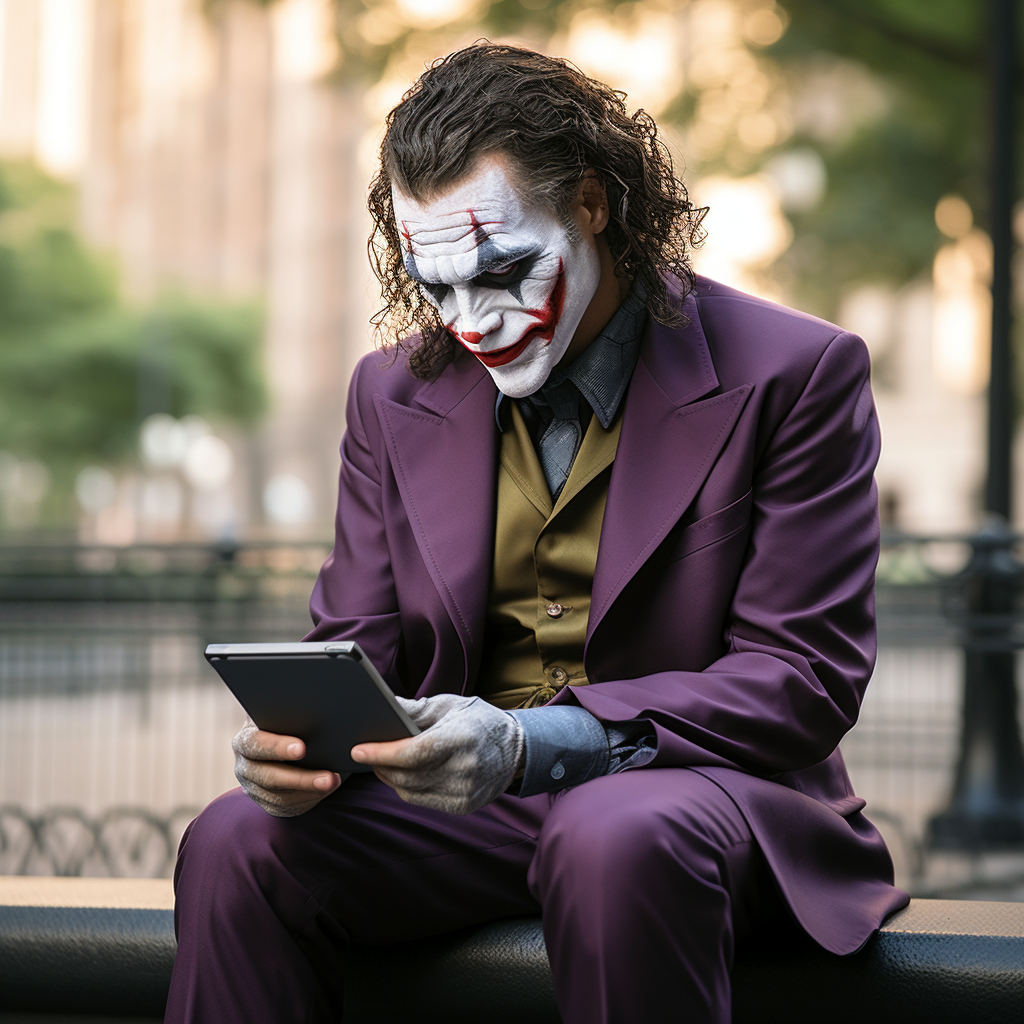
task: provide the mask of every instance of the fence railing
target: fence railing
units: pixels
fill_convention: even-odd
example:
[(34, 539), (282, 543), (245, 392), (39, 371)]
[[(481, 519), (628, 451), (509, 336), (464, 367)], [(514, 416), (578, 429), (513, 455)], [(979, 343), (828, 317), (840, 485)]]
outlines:
[(314, 578), (331, 548), (328, 542), (313, 541), (289, 543), (137, 545), (126, 547), (46, 544), (26, 545), (0, 544), (0, 602), (51, 601), (61, 602), (98, 601), (225, 603), (284, 600), (302, 606), (308, 598), (308, 581)]

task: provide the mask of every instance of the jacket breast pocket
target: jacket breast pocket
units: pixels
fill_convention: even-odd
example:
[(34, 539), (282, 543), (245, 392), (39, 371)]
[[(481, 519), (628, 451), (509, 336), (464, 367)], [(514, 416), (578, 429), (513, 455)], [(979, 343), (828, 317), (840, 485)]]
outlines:
[(725, 539), (742, 530), (750, 520), (752, 506), (752, 489), (748, 489), (746, 493), (734, 502), (700, 519), (671, 531), (654, 557), (658, 564), (668, 564), (679, 560), (719, 541)]

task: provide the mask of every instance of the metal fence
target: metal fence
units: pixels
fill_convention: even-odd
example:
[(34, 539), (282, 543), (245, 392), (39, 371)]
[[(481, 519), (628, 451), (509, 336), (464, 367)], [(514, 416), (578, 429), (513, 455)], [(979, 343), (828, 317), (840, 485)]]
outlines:
[(326, 544), (207, 548), (0, 548), (0, 874), (94, 874), (157, 876), (169, 874), (180, 833), (200, 807), (234, 784), (230, 741), (245, 716), (201, 655), (207, 643), (299, 639), (309, 630), (308, 598), (313, 579), (329, 548)]
[[(109, 549), (0, 547), (0, 873), (166, 876), (182, 829), (198, 809), (233, 783), (230, 741), (244, 714), (201, 655), (206, 643), (297, 639), (308, 630), (308, 592), (329, 547), (325, 544)], [(880, 655), (859, 723), (842, 744), (854, 782), (889, 841), (902, 883), (919, 892), (1006, 886), (1024, 876), (1024, 857), (926, 857), (923, 842), (927, 819), (948, 797), (957, 750), (963, 673), (954, 592), (937, 581), (935, 571), (952, 572), (967, 558), (961, 545), (920, 546), (896, 541), (883, 557), (878, 592)]]

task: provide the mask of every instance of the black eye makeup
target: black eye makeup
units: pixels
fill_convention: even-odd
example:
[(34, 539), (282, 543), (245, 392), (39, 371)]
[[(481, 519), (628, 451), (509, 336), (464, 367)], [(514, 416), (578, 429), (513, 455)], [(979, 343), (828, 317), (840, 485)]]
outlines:
[(518, 265), (518, 261), (515, 262), (499, 270), (495, 270), (489, 271), (490, 276), (498, 278), (504, 278), (511, 274)]
[[(524, 302), (520, 286), (545, 254), (527, 248), (503, 250), (488, 238), (483, 241), (477, 250), (477, 274), (464, 283), (475, 287), (507, 290), (520, 304)], [(418, 285), (422, 294), (440, 308), (452, 291), (452, 286), (442, 283), (425, 281), (420, 274), (412, 253), (407, 251), (403, 260), (407, 273)]]
[(539, 259), (539, 254), (530, 254), (499, 268), (482, 272), (472, 279), (471, 283), (476, 286), (488, 288), (501, 288), (511, 290), (527, 277)]
[(450, 286), (442, 283), (430, 283), (422, 281), (417, 281), (422, 292), (434, 300), (439, 307), (450, 292)]

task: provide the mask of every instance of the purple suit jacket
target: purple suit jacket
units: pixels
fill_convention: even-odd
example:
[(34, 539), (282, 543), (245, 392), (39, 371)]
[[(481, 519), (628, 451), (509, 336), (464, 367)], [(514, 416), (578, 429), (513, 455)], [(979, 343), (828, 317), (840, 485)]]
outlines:
[[(562, 689), (553, 703), (578, 703), (603, 721), (649, 718), (657, 731), (658, 755), (644, 770), (687, 765), (726, 790), (744, 814), (796, 919), (823, 947), (842, 954), (856, 950), (907, 895), (892, 886), (892, 864), (881, 837), (862, 813), (836, 745), (855, 721), (875, 657), (873, 579), (879, 539), (873, 474), (880, 439), (870, 391), (868, 357), (862, 341), (826, 323), (701, 279), (683, 307), (689, 323), (681, 329), (649, 323), (626, 397), (595, 572), (585, 651), (588, 686)], [(413, 378), (401, 362), (375, 352), (361, 360), (352, 379), (342, 457), (336, 543), (312, 594), (313, 639), (356, 638), (396, 692), (417, 696), (471, 691), (480, 662), (493, 546), (498, 439), (494, 416), (496, 388), (480, 362), (463, 355), (430, 384)]]

